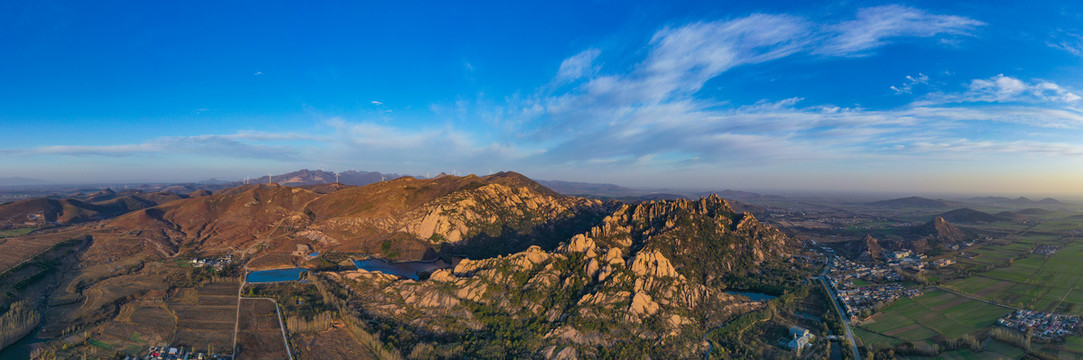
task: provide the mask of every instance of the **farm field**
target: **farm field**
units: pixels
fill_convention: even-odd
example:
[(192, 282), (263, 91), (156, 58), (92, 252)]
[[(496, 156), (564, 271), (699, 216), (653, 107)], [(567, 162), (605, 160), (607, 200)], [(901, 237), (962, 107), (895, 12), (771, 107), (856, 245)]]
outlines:
[(237, 308), (237, 293), (239, 282), (226, 282), (207, 285), (187, 292), (186, 297), (178, 297), (170, 303), (170, 308), (177, 318), (177, 330), (174, 335), (173, 343), (203, 349), (222, 350), (231, 348)]
[(901, 299), (872, 317), (869, 322), (858, 328), (864, 330), (858, 334), (875, 333), (876, 336), (863, 336), (862, 341), (867, 337), (871, 343), (891, 343), (884, 337), (915, 342), (924, 341), (940, 335), (950, 339), (958, 338), (965, 334), (976, 332), (994, 325), (998, 318), (1012, 311), (1011, 310), (962, 297), (943, 290), (933, 289), (922, 295), (909, 299)]
[(165, 298), (146, 298), (126, 304), (121, 308), (116, 318), (103, 324), (91, 339), (100, 345), (99, 348), (135, 355), (142, 353), (147, 346), (167, 344), (228, 353), (232, 347), (233, 335), (236, 313), (238, 282), (225, 282), (204, 285), (196, 288), (181, 288)]
[(1010, 266), (996, 269), (968, 278), (950, 282), (945, 286), (961, 292), (1007, 305), (1034, 310), (1079, 315), (1083, 315), (1083, 292), (1080, 288), (1083, 284), (1083, 267), (1078, 266), (1079, 259), (1083, 258), (1083, 244), (1071, 242), (1061, 246), (1060, 250), (1049, 256), (1033, 254), (1013, 262)]
[(263, 299), (245, 299), (241, 301), (241, 309), (237, 341), (238, 345), (237, 354), (239, 358), (270, 359), (284, 359), (288, 358), (274, 301)]
[(976, 352), (966, 349), (945, 352), (935, 357), (908, 356), (900, 357), (902, 359), (922, 360), (927, 359), (960, 360), (1012, 360), (1021, 358), (1025, 352), (1021, 349), (995, 340), (991, 340), (985, 343), (984, 351)]

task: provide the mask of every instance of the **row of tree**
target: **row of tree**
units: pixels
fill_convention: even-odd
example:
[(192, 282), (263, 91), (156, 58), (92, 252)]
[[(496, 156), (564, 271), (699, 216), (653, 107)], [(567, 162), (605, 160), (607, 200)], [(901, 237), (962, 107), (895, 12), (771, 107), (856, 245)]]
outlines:
[(36, 310), (28, 300), (22, 300), (12, 304), (7, 311), (0, 318), (0, 349), (8, 346), (18, 341), (27, 335), (41, 323), (41, 313)]

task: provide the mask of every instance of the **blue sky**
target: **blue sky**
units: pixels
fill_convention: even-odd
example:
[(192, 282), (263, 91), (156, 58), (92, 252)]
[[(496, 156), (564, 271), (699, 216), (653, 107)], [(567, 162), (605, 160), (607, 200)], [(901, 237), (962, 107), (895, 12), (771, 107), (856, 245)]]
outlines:
[(413, 174), (515, 170), (536, 178), (607, 182), (633, 186), (714, 189), (1028, 193), (1083, 193), (1083, 7), (1073, 2), (813, 2), (604, 2), (414, 2), (305, 4), (285, 2), (40, 2), (0, 2), (0, 176), (24, 176), (59, 182), (193, 181), (209, 178), (237, 178), (309, 168), (372, 170)]

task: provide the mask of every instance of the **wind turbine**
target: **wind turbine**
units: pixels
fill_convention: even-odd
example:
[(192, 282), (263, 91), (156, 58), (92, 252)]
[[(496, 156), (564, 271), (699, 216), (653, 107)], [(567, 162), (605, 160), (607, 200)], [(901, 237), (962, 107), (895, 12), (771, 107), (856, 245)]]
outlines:
[(338, 183), (340, 183), (339, 178), (339, 173), (336, 172), (335, 174), (336, 180), (335, 182)]
[(272, 182), (272, 177), (270, 173), (268, 173), (268, 184), (269, 186)]

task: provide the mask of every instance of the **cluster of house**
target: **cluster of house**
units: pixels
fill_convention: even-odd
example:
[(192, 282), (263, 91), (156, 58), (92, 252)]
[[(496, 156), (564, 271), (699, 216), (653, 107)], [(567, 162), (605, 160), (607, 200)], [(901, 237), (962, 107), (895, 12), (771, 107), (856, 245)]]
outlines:
[(1060, 246), (1055, 245), (1051, 245), (1045, 244), (1047, 245), (1041, 245), (1036, 248), (1032, 253), (1041, 255), (1048, 256), (1053, 254), (1060, 250)]
[(854, 281), (859, 280), (870, 282), (896, 282), (904, 280), (896, 271), (887, 266), (879, 264), (866, 264), (860, 263), (836, 256), (829, 263), (830, 269), (828, 274), (828, 278), (836, 288), (850, 288), (855, 287)]
[(168, 346), (155, 346), (148, 349), (147, 355), (141, 357), (125, 357), (125, 360), (221, 360), (232, 359), (231, 355), (212, 354), (194, 351), (191, 348), (186, 350), (182, 347), (174, 347)]
[(884, 255), (887, 265), (892, 266), (898, 266), (912, 269), (916, 271), (920, 271), (924, 269), (926, 256), (927, 255), (919, 253), (915, 254), (909, 250), (899, 250), (901, 251), (889, 252)]
[(189, 261), (196, 267), (200, 267), (209, 266), (219, 270), (233, 262), (233, 255), (226, 255), (218, 258), (196, 258)]
[[(949, 245), (948, 249), (955, 251), (956, 250), (965, 249), (970, 247), (974, 245), (976, 241), (974, 240), (969, 240), (962, 243), (958, 243)], [(987, 240), (989, 238), (983, 238), (983, 240)]]
[[(835, 256), (830, 263), (831, 267), (827, 275), (828, 282), (836, 291), (841, 304), (849, 317), (855, 321), (860, 313), (867, 312), (874, 312), (880, 307), (903, 297), (913, 297), (922, 294), (920, 289), (908, 288), (901, 285), (904, 279), (892, 266), (881, 264), (863, 264)], [(909, 259), (924, 259), (924, 255), (920, 256), (915, 256), (908, 251), (889, 253), (889, 257), (896, 260)], [(856, 281), (862, 281), (870, 284), (857, 285)]]
[(1058, 315), (1035, 311), (1021, 310), (1016, 311), (998, 320), (1000, 325), (1020, 331), (1025, 332), (1032, 328), (1032, 336), (1042, 339), (1049, 340), (1058, 339), (1068, 335), (1077, 333), (1080, 328), (1080, 319), (1078, 316), (1062, 315)]
[(874, 312), (880, 308), (902, 297), (914, 297), (922, 294), (921, 289), (911, 288), (907, 288), (898, 283), (890, 284), (872, 285), (846, 290), (838, 290), (838, 295), (843, 305), (844, 309), (852, 319), (856, 319), (857, 315), (863, 312)]
[(953, 264), (955, 264), (955, 260), (954, 260), (947, 258), (940, 258), (942, 259), (938, 259), (931, 262), (932, 265), (938, 268), (941, 268), (949, 266)]

